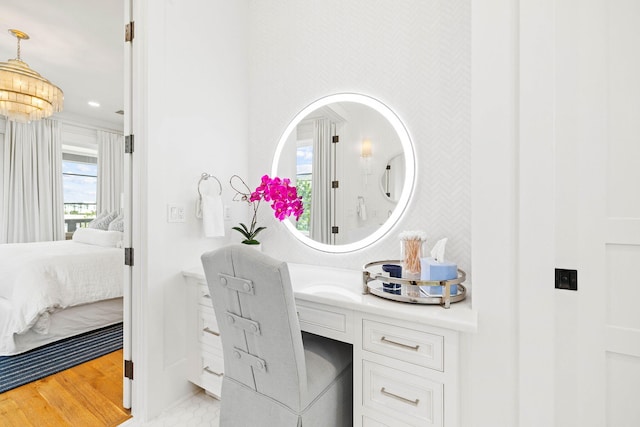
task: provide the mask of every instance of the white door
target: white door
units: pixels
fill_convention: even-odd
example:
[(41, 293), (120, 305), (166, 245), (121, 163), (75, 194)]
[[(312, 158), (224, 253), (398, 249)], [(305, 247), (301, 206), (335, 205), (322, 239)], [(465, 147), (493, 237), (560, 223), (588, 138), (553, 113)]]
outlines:
[(557, 241), (558, 258), (574, 265), (562, 266), (578, 269), (578, 291), (557, 291), (556, 309), (558, 325), (556, 347), (557, 353), (556, 426), (640, 427), (640, 274), (636, 269), (640, 264), (640, 2), (633, 0), (558, 1), (556, 20), (557, 131), (556, 178), (557, 209), (561, 210), (557, 234), (565, 239)]
[(640, 3), (636, 0), (606, 0), (606, 7), (606, 82), (607, 92), (606, 173), (605, 181), (606, 201), (606, 222), (603, 245), (605, 254), (603, 262), (604, 266), (606, 291), (602, 300), (605, 310), (604, 324), (605, 330), (604, 350), (605, 354), (606, 425), (613, 427), (640, 426), (640, 323), (640, 249)]

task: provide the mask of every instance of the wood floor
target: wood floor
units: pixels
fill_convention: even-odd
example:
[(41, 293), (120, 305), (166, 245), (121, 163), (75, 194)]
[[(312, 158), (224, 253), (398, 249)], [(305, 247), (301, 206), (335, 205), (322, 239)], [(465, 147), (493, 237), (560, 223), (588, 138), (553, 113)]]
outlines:
[(129, 411), (122, 408), (122, 386), (123, 354), (120, 350), (45, 378), (0, 394), (0, 425), (4, 427), (14, 426), (19, 427), (66, 426), (97, 427), (116, 426), (131, 417)]

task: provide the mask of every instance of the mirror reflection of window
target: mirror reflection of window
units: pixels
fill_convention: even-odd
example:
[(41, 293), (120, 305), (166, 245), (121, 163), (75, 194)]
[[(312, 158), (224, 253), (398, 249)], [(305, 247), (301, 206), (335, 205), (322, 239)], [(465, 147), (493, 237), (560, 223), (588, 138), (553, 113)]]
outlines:
[(311, 205), (312, 177), (313, 153), (312, 144), (312, 140), (306, 139), (297, 141), (296, 164), (296, 183), (297, 193), (302, 199), (304, 212), (296, 223), (296, 228), (307, 237), (309, 234)]

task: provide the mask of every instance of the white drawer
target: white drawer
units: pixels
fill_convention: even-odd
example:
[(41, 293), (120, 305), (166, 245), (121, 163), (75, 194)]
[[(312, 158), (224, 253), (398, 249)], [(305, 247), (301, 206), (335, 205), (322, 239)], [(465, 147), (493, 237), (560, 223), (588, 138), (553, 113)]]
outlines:
[(391, 427), (387, 425), (372, 419), (366, 416), (362, 416), (362, 423), (363, 427)]
[(202, 358), (202, 369), (204, 373), (212, 374), (217, 376), (221, 376), (224, 372), (224, 361), (222, 357), (218, 355), (207, 353), (203, 353)]
[(221, 345), (217, 345), (213, 346), (205, 344), (201, 344), (200, 347), (201, 352), (200, 353), (203, 358), (212, 358), (214, 357), (223, 360), (224, 355), (223, 354), (223, 350)]
[(201, 305), (211, 308), (213, 308), (213, 306), (208, 286), (206, 283), (200, 283), (202, 282), (198, 283), (198, 303)]
[(200, 313), (199, 324), (199, 339), (200, 343), (212, 346), (218, 348), (222, 348), (219, 329), (213, 309), (209, 310), (202, 308)]
[(369, 351), (440, 371), (444, 371), (443, 356), (444, 336), (437, 335), (394, 325), (363, 319), (363, 348)]
[(305, 302), (296, 302), (296, 308), (301, 329), (305, 331), (348, 343), (353, 343), (353, 329), (352, 312), (334, 307), (329, 308), (325, 305), (318, 309), (313, 303)]
[(201, 320), (203, 327), (206, 327), (213, 331), (217, 333), (220, 331), (214, 309), (208, 307), (204, 307), (200, 306), (199, 309), (199, 316)]
[(222, 383), (224, 375), (222, 369), (219, 370), (206, 364), (202, 367), (201, 377), (201, 384), (204, 389), (218, 397), (221, 397), (221, 391)]
[(376, 414), (374, 418), (364, 415), (362, 418), (362, 426), (365, 427), (412, 427), (408, 424), (402, 423), (395, 418), (391, 418), (387, 419), (387, 417)]
[(432, 381), (422, 377), (364, 360), (363, 365), (363, 405), (394, 417), (400, 421), (411, 425), (428, 426), (443, 426), (443, 384)]

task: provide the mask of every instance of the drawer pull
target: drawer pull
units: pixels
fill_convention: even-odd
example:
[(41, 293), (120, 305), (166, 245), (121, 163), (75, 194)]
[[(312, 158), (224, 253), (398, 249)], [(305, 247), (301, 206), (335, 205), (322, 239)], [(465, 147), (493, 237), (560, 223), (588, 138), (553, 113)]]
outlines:
[(411, 346), (388, 339), (384, 336), (382, 336), (380, 340), (380, 341), (398, 346), (405, 348), (407, 348), (411, 350), (418, 351), (420, 345)]
[(211, 296), (208, 294), (203, 294), (202, 296), (205, 298), (211, 299)]
[(212, 374), (216, 376), (221, 377), (225, 374), (221, 373), (219, 373), (212, 370), (207, 366), (206, 366), (202, 369), (206, 372), (210, 374)]
[(206, 328), (203, 328), (203, 331), (207, 333), (211, 334), (215, 336), (220, 336), (220, 333), (217, 332), (212, 330), (208, 327), (204, 327)]
[(419, 399), (412, 400), (395, 394), (390, 392), (386, 391), (385, 387), (382, 387), (380, 391), (382, 394), (396, 399), (414, 406), (418, 406), (419, 402)]

